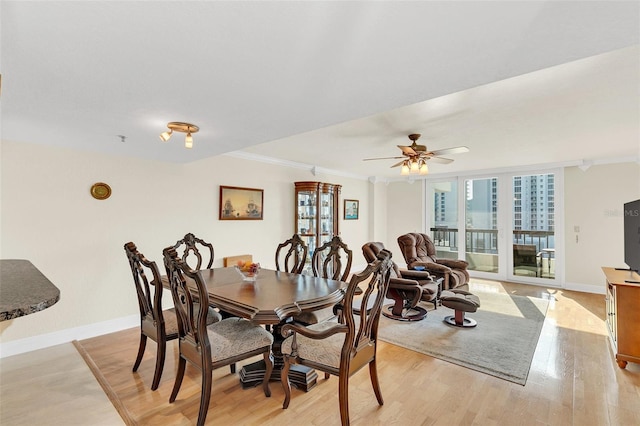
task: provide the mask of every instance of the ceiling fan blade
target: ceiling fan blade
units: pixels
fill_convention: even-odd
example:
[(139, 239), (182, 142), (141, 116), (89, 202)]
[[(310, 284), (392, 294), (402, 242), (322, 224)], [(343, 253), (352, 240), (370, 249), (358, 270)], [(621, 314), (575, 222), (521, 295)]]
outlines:
[(403, 164), (406, 160), (402, 160), (404, 161), (401, 161), (391, 166), (390, 167), (390, 168), (397, 167)]
[(454, 161), (455, 160), (441, 157), (436, 157), (434, 156), (432, 157), (428, 160), (436, 163), (447, 164), (448, 164)]
[(431, 152), (431, 155), (440, 156), (438, 155), (443, 155), (456, 154), (469, 152), (469, 148), (465, 146), (458, 146), (460, 147), (447, 148)]
[(408, 146), (397, 145), (403, 152), (403, 154), (410, 156), (414, 156), (419, 154), (410, 146)]
[(398, 159), (405, 158), (405, 157), (400, 156), (397, 156), (393, 157), (387, 157), (373, 158), (369, 158), (363, 159), (363, 161), (378, 160), (394, 159)]

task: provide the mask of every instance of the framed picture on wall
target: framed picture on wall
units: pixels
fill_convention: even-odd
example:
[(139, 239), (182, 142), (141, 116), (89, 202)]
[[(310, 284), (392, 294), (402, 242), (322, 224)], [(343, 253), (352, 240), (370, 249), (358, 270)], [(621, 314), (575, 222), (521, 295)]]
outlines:
[(220, 186), (220, 205), (219, 220), (263, 220), (263, 189), (235, 187), (231, 186)]
[(344, 202), (344, 220), (357, 220), (359, 217), (359, 201), (355, 200), (345, 199)]

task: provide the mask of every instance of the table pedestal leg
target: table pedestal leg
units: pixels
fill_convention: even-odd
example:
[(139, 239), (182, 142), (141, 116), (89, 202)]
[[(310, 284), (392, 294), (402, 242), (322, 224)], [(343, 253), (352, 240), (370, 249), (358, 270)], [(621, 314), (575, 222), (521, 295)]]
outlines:
[[(291, 385), (306, 392), (313, 388), (317, 383), (317, 379), (318, 375), (314, 369), (300, 365), (291, 365), (289, 373), (289, 378)], [(266, 369), (265, 362), (261, 360), (256, 362), (246, 365), (240, 370), (240, 381), (243, 388), (254, 387), (262, 383)], [(273, 328), (274, 341), (272, 348), (274, 363), (274, 367), (269, 381), (281, 381), (281, 371), (284, 363), (281, 351), (281, 344), (283, 339), (280, 333), (281, 325), (277, 324)]]

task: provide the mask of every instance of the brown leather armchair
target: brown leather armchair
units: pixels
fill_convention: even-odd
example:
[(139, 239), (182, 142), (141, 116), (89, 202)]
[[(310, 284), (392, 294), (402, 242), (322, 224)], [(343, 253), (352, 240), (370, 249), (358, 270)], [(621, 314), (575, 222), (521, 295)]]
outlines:
[[(432, 302), (437, 309), (438, 298), (440, 289), (438, 285), (427, 271), (417, 271), (413, 270), (399, 269), (395, 262), (392, 262), (390, 282), (386, 297), (395, 301), (394, 305), (384, 307), (382, 311), (383, 315), (389, 318), (404, 321), (415, 321), (423, 319), (427, 314), (427, 310), (417, 305), (421, 301)], [(384, 250), (384, 245), (379, 242), (369, 242), (364, 244), (362, 248), (364, 256), (367, 262), (371, 263), (377, 259), (378, 253)]]
[(442, 290), (448, 290), (468, 284), (469, 280), (469, 275), (467, 270), (468, 264), (465, 260), (437, 258), (435, 246), (432, 240), (428, 235), (421, 233), (409, 233), (398, 237), (397, 241), (409, 269), (414, 269), (421, 266), (432, 275), (443, 278)]

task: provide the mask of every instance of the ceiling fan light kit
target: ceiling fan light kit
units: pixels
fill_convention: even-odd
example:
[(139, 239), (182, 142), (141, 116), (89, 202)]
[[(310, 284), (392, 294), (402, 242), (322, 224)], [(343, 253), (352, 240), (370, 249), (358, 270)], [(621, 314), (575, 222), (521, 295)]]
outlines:
[(439, 156), (443, 154), (454, 154), (468, 152), (468, 148), (464, 146), (449, 148), (433, 151), (428, 151), (426, 145), (418, 145), (416, 141), (420, 138), (421, 134), (411, 134), (407, 136), (412, 142), (410, 146), (397, 145), (402, 151), (402, 157), (369, 158), (363, 160), (398, 159), (407, 158), (391, 166), (391, 168), (401, 166), (401, 175), (417, 174), (426, 175), (429, 171), (427, 161), (432, 159), (437, 162), (445, 164), (451, 163), (453, 160)]
[(401, 170), (401, 175), (405, 175), (416, 174), (424, 175), (428, 174), (428, 166), (425, 159), (414, 159), (408, 160), (403, 160)]
[(169, 130), (162, 133), (159, 137), (163, 142), (167, 142), (175, 131), (179, 132), (186, 133), (185, 142), (185, 148), (191, 149), (193, 146), (193, 142), (192, 133), (195, 133), (199, 131), (199, 127), (195, 125), (190, 123), (180, 122), (169, 122), (167, 126)]

